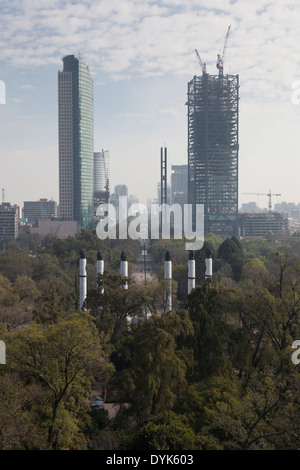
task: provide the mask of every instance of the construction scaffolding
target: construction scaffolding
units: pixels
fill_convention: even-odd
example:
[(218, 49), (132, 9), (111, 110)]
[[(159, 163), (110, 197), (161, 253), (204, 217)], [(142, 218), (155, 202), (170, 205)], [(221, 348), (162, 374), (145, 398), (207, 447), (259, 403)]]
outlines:
[(204, 72), (202, 76), (195, 76), (188, 84), (188, 196), (190, 205), (204, 204), (205, 221), (204, 226), (205, 234), (211, 232), (223, 237), (238, 236), (238, 153), (239, 149), (238, 136), (239, 90), (239, 77), (231, 75), (210, 75)]

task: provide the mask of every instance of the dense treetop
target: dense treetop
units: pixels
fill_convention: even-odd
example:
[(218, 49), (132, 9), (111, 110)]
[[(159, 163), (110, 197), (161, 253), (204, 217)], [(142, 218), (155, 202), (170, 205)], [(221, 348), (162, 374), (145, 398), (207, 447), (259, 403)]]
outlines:
[[(300, 340), (300, 236), (277, 237), (269, 233), (265, 238), (221, 239), (212, 234), (207, 235), (203, 248), (196, 253), (196, 288), (187, 296), (187, 253), (183, 240), (152, 240), (149, 248), (156, 271), (156, 279), (138, 284), (134, 275), (142, 244), (133, 240), (99, 240), (94, 232), (85, 230), (76, 236), (62, 240), (50, 235), (44, 238), (22, 234), (17, 240), (7, 240), (5, 252), (0, 253), (0, 339), (6, 343), (7, 364), (0, 366), (0, 449), (28, 449), (179, 450), (206, 449), (211, 450), (300, 449), (300, 391), (299, 366), (291, 361), (293, 341)], [(88, 294), (84, 312), (78, 310), (78, 266), (80, 249), (85, 251), (88, 273)], [(169, 250), (173, 264), (173, 312), (164, 313), (165, 287), (163, 276), (164, 255)], [(95, 386), (107, 403), (118, 404), (116, 415), (112, 418), (105, 409), (91, 410), (89, 403)], [(129, 290), (121, 288), (120, 255), (124, 249), (129, 263)], [(106, 269), (99, 288), (97, 284), (96, 262), (99, 249), (103, 254)], [(204, 281), (206, 248), (212, 250), (213, 280)]]

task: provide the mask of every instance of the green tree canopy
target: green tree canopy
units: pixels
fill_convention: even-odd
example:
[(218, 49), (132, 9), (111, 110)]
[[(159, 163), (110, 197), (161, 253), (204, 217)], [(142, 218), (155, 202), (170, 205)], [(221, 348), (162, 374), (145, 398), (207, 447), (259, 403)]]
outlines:
[(48, 424), (48, 433), (47, 440), (49, 448), (69, 448), (73, 446), (72, 442), (80, 438), (80, 430), (78, 426), (79, 410), (87, 409), (88, 392), (93, 376), (104, 365), (104, 356), (96, 328), (88, 315), (74, 313), (70, 318), (60, 320), (53, 324), (42, 325), (32, 322), (24, 329), (7, 336), (8, 361), (11, 368), (25, 377), (32, 378), (43, 387), (45, 402), (42, 408), (45, 420)]

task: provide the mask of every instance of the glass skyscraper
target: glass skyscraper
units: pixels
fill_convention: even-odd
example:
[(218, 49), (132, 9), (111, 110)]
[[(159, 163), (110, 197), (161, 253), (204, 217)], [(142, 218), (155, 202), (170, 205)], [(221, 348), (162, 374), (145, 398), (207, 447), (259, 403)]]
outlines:
[(75, 220), (80, 222), (81, 228), (86, 228), (93, 217), (93, 200), (94, 130), (93, 93), (93, 82), (88, 68), (79, 53), (78, 59), (73, 54), (63, 58), (63, 71), (58, 73), (58, 110), (59, 132), (59, 215), (61, 220)]
[(110, 173), (110, 157), (108, 149), (107, 151), (102, 150), (101, 152), (94, 152), (94, 191), (105, 191), (109, 185)]

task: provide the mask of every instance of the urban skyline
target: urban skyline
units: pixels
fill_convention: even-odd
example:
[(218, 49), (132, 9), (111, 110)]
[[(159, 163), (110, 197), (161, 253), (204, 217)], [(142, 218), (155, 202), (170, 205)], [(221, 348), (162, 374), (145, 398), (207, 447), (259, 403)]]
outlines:
[(300, 450), (299, 366), (300, 362), (300, 208), (298, 140), (300, 124), (300, 3), (293, 0), (55, 0), (1, 0), (0, 31), (0, 183), (2, 190), (0, 215), (0, 450), (101, 450), (105, 465), (174, 464), (200, 466), (202, 451)]
[[(21, 4), (4, 0), (1, 20), (2, 30), (5, 35), (5, 46), (1, 62), (1, 78), (6, 84), (6, 104), (0, 106), (2, 163), (0, 184), (5, 190), (6, 200), (20, 205), (26, 200), (37, 200), (43, 197), (58, 200), (58, 150), (56, 74), (61, 65), (61, 56), (80, 51), (90, 67), (95, 87), (95, 151), (102, 148), (109, 149), (111, 158), (111, 187), (123, 183), (142, 201), (156, 196), (156, 184), (159, 180), (159, 149), (164, 144), (168, 147), (169, 165), (187, 164), (187, 132), (186, 115), (187, 83), (201, 72), (193, 49), (197, 48), (207, 64), (208, 73), (215, 74), (217, 54), (223, 44), (227, 27), (231, 23), (231, 33), (224, 69), (226, 73), (240, 74), (240, 144), (239, 205), (252, 199), (242, 193), (250, 192), (265, 193), (270, 189), (283, 195), (273, 203), (281, 200), (298, 202), (298, 144), (299, 110), (296, 87), (299, 76), (299, 35), (295, 1), (272, 2), (214, 1), (207, 7), (203, 1), (169, 2), (162, 1), (137, 3), (132, 0), (120, 4), (88, 1), (83, 5), (76, 1), (71, 4), (64, 1), (25, 2)], [(66, 21), (70, 27), (66, 33)], [(149, 34), (154, 29), (157, 34)]]

